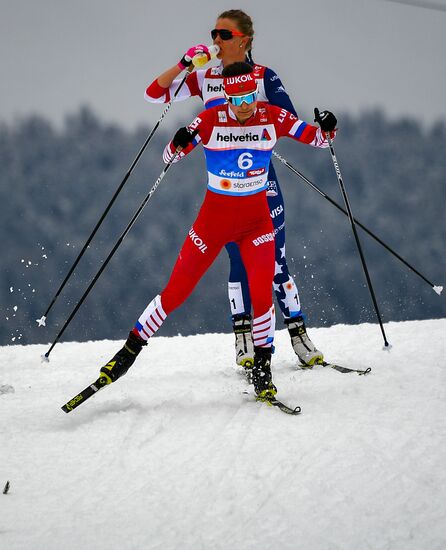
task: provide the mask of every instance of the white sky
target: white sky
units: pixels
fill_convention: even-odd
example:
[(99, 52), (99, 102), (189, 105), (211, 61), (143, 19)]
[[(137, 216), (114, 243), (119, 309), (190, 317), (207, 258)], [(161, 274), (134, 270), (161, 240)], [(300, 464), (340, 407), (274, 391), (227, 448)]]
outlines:
[[(160, 115), (161, 107), (148, 104), (142, 99), (145, 86), (162, 71), (176, 62), (190, 45), (202, 42), (210, 43), (209, 30), (214, 27), (216, 15), (225, 9), (242, 8), (253, 17), (255, 29), (254, 58), (258, 63), (270, 66), (280, 75), (301, 117), (309, 121), (314, 106), (329, 108), (335, 112), (349, 110), (356, 113), (363, 109), (382, 105), (391, 116), (409, 114), (430, 123), (439, 117), (446, 119), (446, 71), (444, 59), (446, 52), (446, 12), (420, 8), (386, 0), (283, 0), (272, 3), (261, 0), (226, 3), (209, 1), (169, 2), (134, 0), (0, 0), (0, 121), (10, 121), (33, 112), (40, 113), (59, 123), (66, 113), (75, 112), (80, 104), (88, 104), (103, 118), (132, 128), (139, 123), (154, 123)], [(169, 124), (179, 119), (188, 122), (192, 105), (174, 106)], [(446, 0), (437, 0), (436, 5), (446, 5)], [(198, 108), (198, 100), (193, 105)]]

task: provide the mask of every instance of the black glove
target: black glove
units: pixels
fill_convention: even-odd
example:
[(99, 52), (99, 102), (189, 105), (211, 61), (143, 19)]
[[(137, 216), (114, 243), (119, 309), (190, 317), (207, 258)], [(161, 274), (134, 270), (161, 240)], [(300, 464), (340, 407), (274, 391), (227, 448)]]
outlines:
[(182, 127), (178, 129), (172, 141), (175, 148), (181, 147), (183, 149), (187, 147), (191, 143), (198, 132), (198, 130), (193, 131), (186, 127)]
[(184, 69), (190, 67), (192, 64), (192, 60), (186, 53), (181, 59), (178, 64), (178, 66), (182, 69)]
[(315, 117), (314, 121), (318, 123), (320, 127), (323, 132), (331, 132), (335, 130), (337, 122), (335, 115), (331, 112), (327, 110), (320, 112), (318, 108), (314, 108), (314, 113)]

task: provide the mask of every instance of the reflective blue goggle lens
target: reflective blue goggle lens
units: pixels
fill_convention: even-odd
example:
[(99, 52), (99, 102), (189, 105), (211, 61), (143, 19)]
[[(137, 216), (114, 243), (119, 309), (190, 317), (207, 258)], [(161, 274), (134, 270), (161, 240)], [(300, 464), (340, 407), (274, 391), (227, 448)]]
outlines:
[(249, 94), (240, 96), (226, 96), (227, 100), (233, 105), (239, 107), (237, 106), (241, 106), (244, 101), (248, 106), (257, 100), (258, 91), (254, 91)]

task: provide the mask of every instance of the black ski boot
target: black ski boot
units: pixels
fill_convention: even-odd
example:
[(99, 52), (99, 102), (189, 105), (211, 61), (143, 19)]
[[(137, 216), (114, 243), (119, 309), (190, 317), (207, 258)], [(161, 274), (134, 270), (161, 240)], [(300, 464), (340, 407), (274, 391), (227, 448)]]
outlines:
[(271, 355), (272, 353), (271, 348), (255, 347), (254, 361), (254, 365), (252, 371), (252, 380), (255, 392), (257, 395), (257, 400), (264, 401), (272, 399), (277, 394), (277, 389), (272, 382), (271, 365)]
[(101, 378), (103, 377), (107, 380), (107, 384), (114, 382), (122, 376), (127, 373), (128, 369), (132, 366), (137, 356), (141, 351), (143, 346), (147, 345), (147, 342), (130, 331), (129, 336), (122, 349), (116, 353), (116, 354), (106, 365), (102, 367), (100, 372)]

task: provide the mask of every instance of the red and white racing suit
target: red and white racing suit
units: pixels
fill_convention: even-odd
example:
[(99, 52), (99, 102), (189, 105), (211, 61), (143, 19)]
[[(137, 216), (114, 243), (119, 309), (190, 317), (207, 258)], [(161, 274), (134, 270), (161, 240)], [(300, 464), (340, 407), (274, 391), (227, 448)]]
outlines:
[[(279, 138), (285, 136), (316, 147), (324, 147), (328, 145), (320, 129), (300, 120), (284, 109), (258, 101), (256, 112), (245, 124), (240, 125), (227, 103), (202, 112), (188, 127), (199, 131), (192, 144), (181, 152), (176, 160), (182, 158), (201, 142), (205, 152), (208, 175), (208, 189), (198, 215), (184, 242), (168, 283), (164, 290), (152, 300), (137, 321), (134, 331), (146, 341), (159, 329), (166, 316), (185, 300), (226, 243), (234, 241), (238, 244), (247, 273), (254, 314), (253, 325), (254, 346), (270, 347), (273, 341), (275, 320), (271, 289), (275, 270), (274, 249), (274, 232), (266, 196), (268, 169), (273, 148)], [(172, 158), (175, 149), (171, 141), (166, 147), (163, 156), (166, 163)]]

